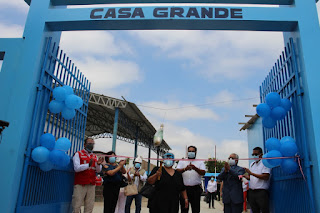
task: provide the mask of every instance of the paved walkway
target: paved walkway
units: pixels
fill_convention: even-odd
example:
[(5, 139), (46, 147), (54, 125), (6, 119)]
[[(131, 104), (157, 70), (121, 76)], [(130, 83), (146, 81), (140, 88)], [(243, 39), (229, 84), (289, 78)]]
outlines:
[[(220, 202), (215, 201), (215, 209), (209, 209), (208, 204), (203, 201), (201, 201), (201, 213), (223, 213), (223, 208)], [(103, 211), (103, 202), (96, 202), (95, 205), (93, 213), (102, 213)], [(142, 208), (141, 213), (149, 213), (149, 209), (147, 207), (147, 199), (145, 198), (143, 198), (142, 203)], [(131, 213), (135, 213), (134, 200), (131, 207)], [(191, 210), (188, 211), (191, 212)], [(202, 198), (203, 200), (203, 197)], [(82, 211), (83, 213), (83, 210)]]

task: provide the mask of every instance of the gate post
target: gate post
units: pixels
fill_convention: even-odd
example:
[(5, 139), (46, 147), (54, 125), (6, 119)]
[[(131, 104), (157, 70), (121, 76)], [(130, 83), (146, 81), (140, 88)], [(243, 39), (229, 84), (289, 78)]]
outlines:
[(320, 35), (320, 31), (317, 11), (315, 1), (311, 0), (295, 0), (295, 6), (301, 11), (307, 11), (309, 12), (299, 14), (299, 20), (297, 28), (293, 31), (284, 33), (284, 42), (288, 44), (290, 37), (293, 38), (294, 44), (296, 48), (296, 53), (298, 69), (299, 69), (302, 82), (302, 103), (304, 111), (303, 113), (305, 120), (304, 120), (306, 127), (306, 140), (304, 141), (306, 150), (302, 150), (304, 153), (304, 163), (309, 186), (313, 192), (312, 193), (310, 199), (314, 201), (315, 212), (319, 212), (320, 208), (320, 192), (317, 187), (318, 187), (320, 180), (320, 130), (320, 102), (319, 91), (320, 89), (319, 84), (320, 74), (319, 70), (320, 64), (319, 58), (320, 43), (319, 39)]
[(38, 84), (46, 39), (46, 37), (52, 37), (54, 41), (59, 42), (61, 32), (49, 32), (45, 24), (48, 9), (50, 8), (50, 0), (32, 0), (23, 34), (23, 38), (13, 39), (0, 39), (0, 50), (5, 52), (2, 69), (0, 73), (0, 99), (1, 103), (0, 108), (0, 118), (10, 123), (10, 126), (3, 131), (3, 137), (0, 146), (0, 161), (3, 162), (2, 167), (3, 173), (0, 178), (1, 197), (0, 201), (1, 211), (9, 213), (15, 212), (16, 203), (19, 191), (19, 187), (25, 187), (19, 185), (22, 173), (26, 151), (28, 143), (37, 144), (38, 140), (28, 141), (35, 102), (36, 93)]

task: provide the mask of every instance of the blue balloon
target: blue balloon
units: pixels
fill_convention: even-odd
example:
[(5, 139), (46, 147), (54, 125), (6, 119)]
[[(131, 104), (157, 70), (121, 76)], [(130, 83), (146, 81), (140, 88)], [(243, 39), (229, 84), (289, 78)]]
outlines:
[(50, 152), (47, 148), (40, 146), (38, 147), (37, 147), (33, 150), (31, 155), (33, 160), (36, 162), (41, 163), (42, 163), (48, 160), (48, 159)]
[(52, 134), (48, 133), (46, 133), (42, 135), (41, 134), (40, 141), (41, 146), (45, 147), (49, 150), (53, 150), (55, 145), (55, 138)]
[(275, 92), (270, 92), (272, 93), (267, 94), (265, 99), (267, 104), (272, 108), (279, 106), (280, 106), (281, 103), (281, 99), (279, 94)]
[(66, 106), (71, 109), (76, 109), (78, 99), (77, 97), (79, 96), (73, 95), (69, 95), (66, 97), (65, 104)]
[(276, 120), (272, 119), (274, 118), (269, 117), (265, 117), (262, 119), (262, 123), (265, 128), (274, 128), (276, 124)]
[(70, 163), (70, 157), (65, 153), (64, 152), (63, 159), (60, 163), (60, 166), (65, 167)]
[[(268, 157), (270, 158), (283, 157), (281, 153), (280, 152), (276, 150), (273, 150), (268, 152)], [(270, 165), (275, 166), (279, 166), (281, 164), (282, 160), (283, 159), (269, 159), (267, 160)]]
[(280, 151), (283, 156), (288, 157), (295, 156), (298, 151), (298, 149), (296, 143), (291, 141), (286, 141), (282, 143), (281, 144)]
[(49, 104), (49, 108), (50, 112), (56, 114), (56, 113), (60, 113), (62, 110), (64, 106), (64, 103), (60, 101), (54, 100), (52, 100)]
[[(262, 162), (265, 167), (269, 168), (273, 168), (275, 166), (273, 166), (270, 164), (269, 164), (267, 159), (262, 159)], [(262, 158), (268, 158), (268, 153), (267, 153), (265, 154), (264, 154)]]
[(56, 87), (53, 91), (53, 98), (58, 101), (64, 101), (66, 97), (66, 92), (64, 88), (62, 87)]
[(262, 117), (266, 117), (270, 116), (271, 110), (270, 106), (264, 103), (259, 104), (256, 108), (256, 111), (259, 116)]
[(67, 107), (64, 107), (62, 111), (62, 116), (65, 120), (69, 120), (73, 118), (74, 118), (74, 117), (76, 113), (74, 109), (71, 109)]
[(275, 138), (272, 137), (268, 139), (265, 144), (268, 151), (270, 151), (275, 150), (280, 151), (281, 144), (279, 139)]
[(63, 137), (61, 138), (60, 138), (56, 141), (54, 149), (66, 152), (67, 151), (70, 149), (71, 145), (71, 143), (69, 139), (64, 137)]
[(283, 108), (279, 106), (274, 108), (271, 111), (270, 117), (274, 119), (275, 120), (281, 120), (285, 118), (286, 114), (286, 110)]
[(40, 169), (45, 172), (49, 171), (53, 169), (54, 165), (50, 160), (48, 160), (44, 162), (39, 164)]
[(291, 174), (295, 173), (298, 169), (298, 167), (299, 167), (297, 162), (293, 159), (283, 159), (282, 163), (281, 164), (281, 168), (283, 172), (287, 174)]
[(66, 96), (74, 94), (73, 88), (70, 86), (66, 85), (62, 87), (64, 88), (66, 92)]
[(289, 111), (291, 109), (292, 105), (292, 104), (289, 99), (281, 99), (281, 103), (280, 106), (282, 107), (287, 111)]
[(79, 109), (82, 107), (83, 103), (82, 97), (81, 99), (79, 96), (77, 96), (76, 107), (74, 108)]
[(295, 141), (292, 137), (288, 136), (284, 136), (286, 137), (281, 138), (280, 142), (281, 144), (287, 142), (291, 142), (295, 143)]
[(57, 150), (53, 150), (50, 152), (49, 159), (51, 162), (52, 163), (55, 165), (61, 165), (61, 162), (65, 161), (65, 155), (64, 157), (65, 153), (63, 151)]

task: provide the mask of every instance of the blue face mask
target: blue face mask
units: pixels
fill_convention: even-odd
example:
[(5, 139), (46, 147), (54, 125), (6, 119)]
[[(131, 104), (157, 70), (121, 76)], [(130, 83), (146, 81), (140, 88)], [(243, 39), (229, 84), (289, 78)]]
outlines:
[(196, 152), (188, 152), (188, 158), (191, 159), (195, 159), (196, 154), (194, 153)]
[(109, 163), (115, 163), (116, 159), (116, 157), (109, 157)]
[(215, 178), (211, 178), (212, 182), (214, 179)]
[(174, 165), (172, 164), (175, 163), (171, 160), (164, 160), (164, 164), (166, 167), (170, 167)]
[(141, 166), (141, 164), (139, 163), (135, 163), (135, 168), (139, 169)]

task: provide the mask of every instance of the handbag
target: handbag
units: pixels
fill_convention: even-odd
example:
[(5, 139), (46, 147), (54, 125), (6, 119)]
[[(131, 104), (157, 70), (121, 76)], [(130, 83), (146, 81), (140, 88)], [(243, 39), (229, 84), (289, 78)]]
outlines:
[(155, 186), (148, 183), (146, 183), (141, 189), (139, 193), (143, 196), (149, 199), (150, 198), (154, 195), (155, 191)]
[(128, 181), (126, 177), (122, 175), (121, 174), (122, 178), (120, 185), (120, 188), (126, 187), (128, 185)]
[(124, 189), (124, 192), (125, 196), (130, 196), (139, 194), (138, 193), (137, 186), (134, 184), (132, 183), (134, 182), (130, 182)]

